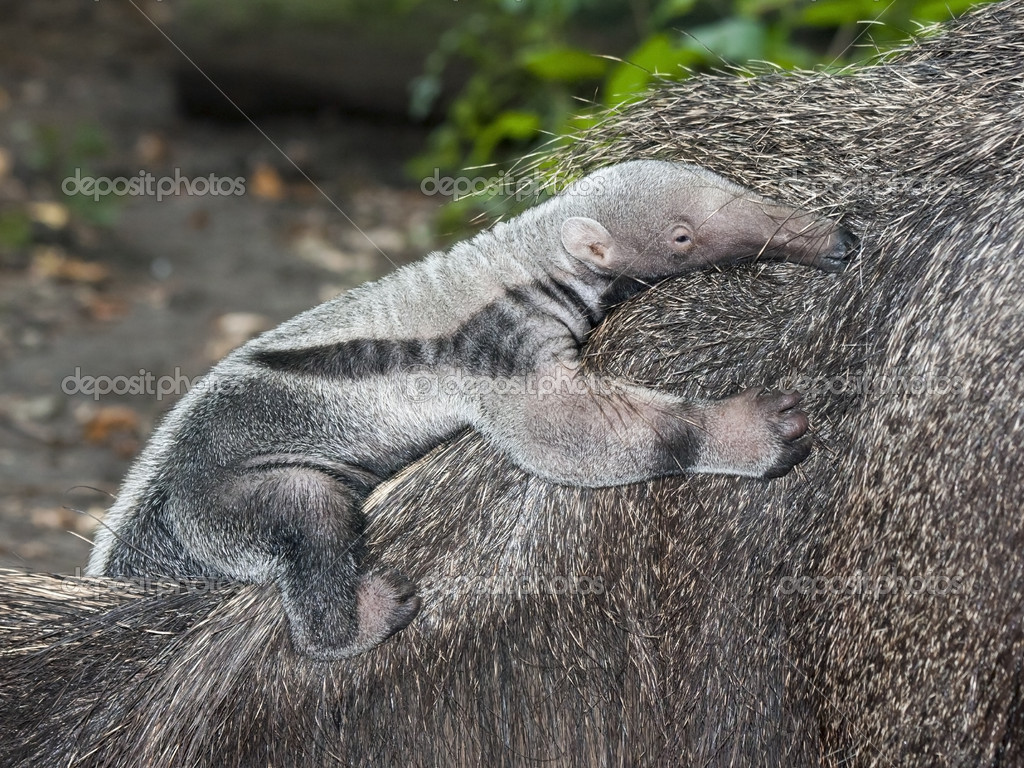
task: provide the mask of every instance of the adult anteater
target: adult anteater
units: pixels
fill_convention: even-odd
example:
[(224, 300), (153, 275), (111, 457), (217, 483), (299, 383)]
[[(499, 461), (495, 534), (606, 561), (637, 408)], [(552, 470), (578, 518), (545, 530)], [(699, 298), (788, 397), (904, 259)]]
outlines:
[(380, 488), (368, 502), (383, 510), (368, 542), (381, 567), (400, 567), (421, 585), (422, 614), (395, 640), (341, 664), (314, 663), (292, 652), (274, 588), (119, 592), (34, 577), (8, 577), (0, 626), (0, 760), (16, 765), (522, 765), (1018, 765), (1024, 762), (1021, 680), (1024, 604), (1024, 456), (1021, 452), (1024, 296), (1024, 154), (1019, 150), (1024, 101), (1024, 1), (1012, 0), (985, 9), (881, 64), (839, 76), (706, 77), (663, 88), (585, 136), (561, 162), (571, 172), (634, 157), (685, 158), (764, 193), (841, 220), (862, 239), (857, 263), (838, 279), (781, 264), (679, 278), (616, 312), (589, 343), (591, 365), (689, 396), (722, 396), (744, 385), (802, 385), (819, 444), (808, 463), (773, 482), (702, 476), (607, 490), (562, 489), (528, 478), (469, 433)]

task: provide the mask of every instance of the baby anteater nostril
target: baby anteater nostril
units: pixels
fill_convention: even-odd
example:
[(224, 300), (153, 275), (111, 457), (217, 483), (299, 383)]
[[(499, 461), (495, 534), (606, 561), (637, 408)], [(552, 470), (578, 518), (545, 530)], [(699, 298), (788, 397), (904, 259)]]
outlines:
[(834, 234), (835, 244), (830, 250), (820, 255), (815, 263), (818, 268), (825, 272), (836, 273), (843, 271), (850, 262), (857, 250), (859, 243), (858, 239), (846, 229), (837, 229)]

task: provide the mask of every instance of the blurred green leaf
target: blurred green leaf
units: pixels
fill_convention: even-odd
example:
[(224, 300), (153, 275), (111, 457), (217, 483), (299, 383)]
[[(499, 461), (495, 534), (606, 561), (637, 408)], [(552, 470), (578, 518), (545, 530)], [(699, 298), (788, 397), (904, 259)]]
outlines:
[(441, 91), (441, 78), (435, 74), (429, 73), (417, 77), (409, 84), (410, 96), (410, 115), (417, 120), (425, 118), (431, 111)]
[(708, 62), (713, 64), (720, 60), (730, 64), (737, 64), (764, 58), (766, 34), (763, 24), (754, 18), (737, 17), (724, 19), (717, 23), (693, 29), (688, 33), (686, 47), (702, 55)]
[(534, 138), (540, 129), (540, 119), (537, 114), (523, 111), (506, 111), (501, 114), (492, 122), (480, 131), (470, 158), (470, 164), (481, 164), (486, 162), (490, 159), (495, 148), (503, 141), (523, 142)]
[(687, 14), (693, 9), (696, 4), (696, 0), (663, 0), (656, 7), (651, 16), (651, 22), (658, 26), (662, 26), (676, 18), (681, 17)]
[(68, 168), (85, 166), (91, 160), (101, 159), (110, 153), (110, 142), (102, 127), (94, 123), (84, 122), (70, 127), (44, 123), (35, 126), (32, 136), (32, 146), (28, 156), (28, 162), (35, 170), (51, 172), (63, 172)]
[(108, 154), (110, 150), (108, 139), (102, 127), (93, 123), (83, 123), (75, 128), (69, 148), (69, 157), (72, 162), (78, 162), (90, 159), (100, 158)]
[(62, 155), (60, 131), (52, 124), (41, 124), (34, 127), (31, 149), (28, 154), (27, 161), (32, 168), (37, 171), (52, 170), (59, 164)]
[(977, 0), (935, 0), (931, 2), (921, 2), (915, 5), (913, 12), (913, 19), (923, 22), (935, 22), (944, 21), (962, 14), (977, 4)]
[(579, 49), (566, 46), (554, 46), (549, 48), (524, 51), (520, 56), (520, 62), (526, 71), (539, 78), (551, 81), (560, 81), (568, 83), (601, 78), (608, 68), (608, 61), (593, 54)]
[(788, 9), (795, 5), (792, 0), (736, 0), (734, 9), (734, 13), (741, 16), (759, 16), (776, 11)]
[(799, 19), (804, 25), (823, 27), (837, 27), (858, 22), (875, 20), (888, 9), (889, 5), (881, 5), (875, 0), (817, 0), (812, 4), (806, 7), (802, 12)]
[(66, 198), (67, 206), (72, 213), (82, 220), (98, 227), (107, 228), (113, 227), (118, 221), (123, 204), (123, 198), (113, 195), (107, 196), (96, 199), (83, 195), (71, 195)]
[(612, 70), (605, 84), (604, 91), (604, 103), (610, 106), (618, 104), (635, 97), (644, 91), (655, 76), (664, 75), (680, 76), (682, 67), (699, 63), (700, 57), (691, 50), (681, 47), (674, 42), (675, 36), (668, 33), (659, 33), (650, 37)]
[(21, 248), (30, 244), (32, 239), (32, 227), (30, 218), (26, 212), (19, 210), (0, 211), (0, 247), (11, 249)]

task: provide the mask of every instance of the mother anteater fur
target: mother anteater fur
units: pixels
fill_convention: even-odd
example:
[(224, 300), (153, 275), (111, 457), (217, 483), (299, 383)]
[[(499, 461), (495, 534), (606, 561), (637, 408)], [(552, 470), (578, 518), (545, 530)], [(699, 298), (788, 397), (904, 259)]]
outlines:
[(469, 434), (433, 453), (374, 494), (373, 565), (400, 567), (421, 585), (422, 614), (405, 632), (371, 653), (339, 664), (314, 663), (293, 653), (274, 589), (89, 585), (40, 577), (7, 576), (0, 619), (0, 761), (5, 765), (549, 765), (1010, 766), (1023, 764), (1024, 470), (1022, 398), (1024, 331), (1024, 1), (991, 6), (877, 65), (834, 77), (819, 74), (703, 77), (663, 87), (582, 137), (559, 163), (569, 173), (640, 156), (686, 159), (769, 195), (841, 220), (862, 239), (857, 263), (839, 278), (780, 264), (689, 275), (666, 284), (615, 314), (590, 342), (591, 365), (689, 395), (725, 396), (743, 386), (791, 382), (803, 387), (818, 445), (807, 464), (773, 482), (702, 476), (603, 490), (557, 488), (525, 476)]

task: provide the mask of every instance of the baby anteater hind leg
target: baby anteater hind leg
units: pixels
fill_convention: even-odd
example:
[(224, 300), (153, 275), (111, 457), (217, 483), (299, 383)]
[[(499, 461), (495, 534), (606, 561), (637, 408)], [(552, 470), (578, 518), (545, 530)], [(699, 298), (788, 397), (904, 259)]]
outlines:
[(366, 575), (359, 570), (363, 552), (362, 533), (361, 496), (341, 481), (317, 469), (287, 466), (252, 470), (239, 474), (226, 486), (227, 504), (239, 513), (234, 519), (249, 521), (251, 538), (242, 532), (241, 539), (255, 540), (258, 550), (264, 550), (272, 564), (270, 574), (278, 584), (296, 648), (307, 655), (326, 660), (352, 656), (372, 648), (410, 623), (420, 606), (413, 584), (393, 571)]

